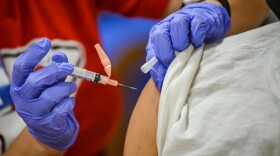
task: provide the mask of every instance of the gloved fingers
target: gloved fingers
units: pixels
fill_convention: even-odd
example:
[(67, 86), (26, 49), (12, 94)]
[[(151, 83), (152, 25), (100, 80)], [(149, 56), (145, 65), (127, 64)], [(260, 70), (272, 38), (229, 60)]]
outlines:
[(56, 148), (60, 150), (65, 150), (69, 148), (75, 141), (77, 137), (79, 129), (79, 124), (77, 120), (74, 115), (73, 111), (70, 111), (66, 119), (68, 120), (66, 121), (68, 126), (69, 127), (64, 135), (65, 136), (63, 141), (62, 145), (59, 145), (61, 146)]
[(190, 18), (188, 15), (184, 14), (177, 14), (172, 20), (170, 24), (170, 34), (172, 42), (173, 48), (174, 49), (180, 52), (187, 48), (190, 42), (189, 39), (189, 34)]
[(66, 128), (62, 135), (58, 136), (57, 139), (62, 138), (64, 138), (64, 141), (62, 142), (63, 148), (64, 147), (67, 145), (63, 145), (64, 144), (69, 144), (69, 142), (75, 141), (71, 139), (75, 139), (78, 131), (79, 131), (79, 126), (78, 122), (75, 117), (73, 112), (72, 110), (68, 112), (64, 122), (66, 124), (67, 128), (67, 130)]
[[(75, 104), (75, 99), (73, 98), (71, 98), (67, 97), (69, 98), (64, 98), (60, 103), (54, 106), (50, 112), (42, 116), (38, 116), (36, 115), (33, 117), (28, 119), (27, 122), (32, 128), (33, 130), (43, 132), (48, 135), (44, 136), (41, 134), (40, 133), (41, 137), (49, 137), (53, 135), (56, 136), (60, 136), (61, 138), (61, 134), (65, 133), (66, 128), (67, 130), (66, 119), (69, 113), (71, 113), (73, 109)], [(47, 130), (41, 129), (45, 127), (49, 127), (48, 128)]]
[[(44, 125), (37, 125), (41, 127), (42, 127), (41, 130), (44, 133), (35, 134), (35, 136), (38, 135), (41, 137), (37, 139), (47, 144), (52, 147), (62, 151), (65, 150), (71, 146), (75, 141), (76, 140), (79, 129), (79, 124), (76, 119), (74, 115), (73, 111), (70, 111), (67, 116), (65, 116), (61, 117), (60, 115), (56, 114), (50, 114), (48, 117), (49, 123), (45, 122), (46, 120), (43, 121)], [(46, 130), (42, 128), (47, 126), (48, 127), (50, 127)], [(33, 130), (32, 129), (31, 133), (39, 133)]]
[(17, 58), (15, 62), (13, 67), (12, 80), (12, 84), (18, 87), (20, 87), (25, 81), (29, 74), (33, 72), (33, 71), (36, 66), (48, 52), (51, 47), (51, 43), (48, 39), (44, 38), (32, 45), (22, 54)]
[(33, 99), (39, 97), (43, 90), (45, 90), (47, 87), (59, 82), (72, 73), (74, 69), (73, 65), (72, 65), (68, 63), (55, 63), (57, 64), (52, 64), (30, 74), (26, 80), (26, 81), (19, 90), (19, 92), (20, 96), (25, 98), (26, 99)]
[(36, 115), (41, 116), (46, 114), (49, 113), (54, 106), (59, 103), (65, 98), (70, 96), (70, 95), (76, 91), (77, 87), (75, 82), (60, 82), (48, 88), (45, 91), (44, 90), (39, 98), (40, 100), (41, 98), (41, 103), (39, 104), (44, 104), (44, 106), (40, 105), (41, 106), (34, 106), (40, 108), (36, 113)]
[(202, 18), (198, 16), (196, 16), (192, 19), (191, 24), (191, 42), (194, 46), (196, 48), (200, 47), (203, 42), (204, 42), (206, 35), (207, 32), (210, 26), (210, 24), (206, 23), (206, 21)]
[(40, 97), (41, 98), (45, 99), (47, 101), (51, 101), (56, 104), (60, 102), (63, 98), (68, 97), (73, 93), (76, 91), (77, 87), (75, 82), (60, 82), (48, 88), (44, 91), (42, 93)]
[(229, 30), (231, 26), (231, 23), (230, 18), (227, 12), (224, 7), (218, 7), (221, 9), (216, 9), (215, 12), (212, 13), (211, 27), (210, 28), (207, 32), (205, 42), (207, 43), (211, 43), (224, 38)]
[(52, 57), (52, 61), (59, 63), (65, 62), (68, 63), (68, 59), (65, 53), (64, 53), (60, 51), (59, 51), (55, 53), (54, 53)]
[[(75, 104), (75, 98), (71, 97), (72, 98), (64, 98), (60, 103), (53, 107), (52, 112), (51, 110), (51, 114), (53, 114), (60, 118), (61, 118), (62, 121), (65, 120), (66, 117), (69, 113), (73, 111)], [(57, 123), (59, 123), (58, 121)]]
[[(61, 52), (62, 51), (57, 51), (57, 52), (53, 54), (52, 59), (53, 62), (60, 63), (64, 62), (68, 63), (68, 59), (65, 53)], [(61, 81), (65, 81), (66, 78), (66, 76), (64, 80), (63, 78)]]
[(147, 55), (146, 56), (146, 62), (148, 62), (151, 58), (156, 57), (155, 54), (155, 52), (150, 41), (150, 37), (147, 45), (146, 48)]
[(219, 17), (219, 15), (220, 11), (218, 10), (211, 10), (211, 13), (207, 14), (205, 14), (205, 15), (208, 20), (208, 22), (207, 22), (209, 26), (208, 27), (207, 32), (206, 30), (206, 35), (205, 40), (208, 39), (213, 40), (210, 42), (213, 42), (217, 40), (221, 35), (221, 33), (224, 31), (220, 31), (224, 29), (224, 27), (222, 25), (222, 21)]
[[(58, 124), (57, 124), (53, 122), (51, 126), (49, 127), (57, 127), (52, 129), (54, 129), (54, 133), (58, 133), (58, 129), (56, 128), (61, 127), (62, 127), (62, 124), (65, 124), (65, 128), (63, 129), (59, 129), (60, 130), (64, 130), (59, 132), (61, 135), (58, 136), (53, 139), (65, 138), (64, 139), (64, 141), (60, 144), (67, 143), (67, 141), (68, 141), (72, 142), (70, 141), (74, 138), (71, 137), (77, 137), (75, 136), (79, 129), (79, 125), (77, 120), (76, 119), (72, 110), (68, 111), (70, 112), (63, 113), (63, 117), (61, 119), (61, 114), (57, 114), (57, 113), (52, 114), (52, 117), (56, 118), (53, 120), (60, 119), (58, 120), (64, 119)], [(67, 105), (72, 105), (73, 100), (69, 100)], [(46, 137), (48, 137), (47, 135)]]
[(169, 30), (170, 24), (170, 22), (161, 22), (160, 24), (153, 26), (156, 28), (152, 31), (151, 31), (150, 35), (151, 41), (150, 39), (151, 46), (154, 50), (157, 57), (160, 62), (162, 62), (165, 67), (168, 67), (172, 61), (175, 57), (174, 51), (172, 45), (170, 34), (170, 28)]
[(191, 25), (191, 41), (196, 48), (200, 46), (203, 42), (207, 43), (214, 42), (220, 39), (224, 38), (229, 29), (231, 24), (229, 15), (228, 14), (225, 8), (219, 5), (212, 3), (204, 2), (200, 2), (202, 3), (196, 3), (185, 6), (181, 12), (185, 12), (189, 13), (192, 18)]
[[(53, 129), (53, 133), (60, 134), (64, 133), (66, 127), (64, 126), (62, 126), (66, 124), (66, 119), (69, 113), (72, 112), (75, 104), (75, 99), (72, 97), (69, 97), (62, 99), (62, 101), (54, 106), (50, 112), (48, 114), (44, 116), (44, 121), (46, 121), (46, 123), (39, 123), (35, 126), (48, 127), (49, 127)], [(64, 128), (64, 129), (61, 128), (65, 127)]]
[(59, 103), (52, 107), (51, 111), (46, 114), (39, 116), (40, 115), (28, 114), (30, 118), (25, 118), (27, 123), (34, 129), (38, 129), (37, 130), (41, 129), (43, 127), (47, 127), (55, 129), (52, 133), (54, 133), (58, 134), (60, 129), (58, 128), (62, 128), (66, 121), (67, 116), (72, 112), (75, 105), (75, 99), (72, 97), (66, 97), (68, 98), (63, 98)]
[(151, 68), (150, 72), (151, 76), (153, 79), (159, 91), (161, 92), (162, 87), (163, 83), (167, 70), (167, 69), (162, 63), (158, 62)]

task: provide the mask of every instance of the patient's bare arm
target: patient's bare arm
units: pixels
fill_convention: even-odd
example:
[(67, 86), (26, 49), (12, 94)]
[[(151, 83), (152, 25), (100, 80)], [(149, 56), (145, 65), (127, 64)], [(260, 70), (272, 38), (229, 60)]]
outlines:
[(138, 100), (135, 108), (131, 117), (128, 129), (126, 136), (124, 154), (126, 156), (134, 155), (132, 156), (141, 156), (145, 155), (152, 156), (157, 156), (156, 139), (157, 124), (158, 114), (158, 107), (160, 94), (154, 83), (153, 79), (150, 79), (143, 90)]

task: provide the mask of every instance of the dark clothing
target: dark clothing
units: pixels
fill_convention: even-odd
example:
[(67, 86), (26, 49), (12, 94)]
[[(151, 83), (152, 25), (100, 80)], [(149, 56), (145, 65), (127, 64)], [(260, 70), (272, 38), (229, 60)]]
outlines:
[(269, 6), (272, 10), (274, 13), (278, 18), (280, 21), (280, 0), (267, 0), (267, 2)]

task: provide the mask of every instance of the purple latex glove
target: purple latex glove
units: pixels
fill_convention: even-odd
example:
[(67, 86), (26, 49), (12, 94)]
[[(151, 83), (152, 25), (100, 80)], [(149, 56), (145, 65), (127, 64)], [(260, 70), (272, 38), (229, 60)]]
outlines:
[(17, 112), (27, 125), (30, 133), (38, 140), (58, 150), (65, 150), (73, 144), (78, 134), (79, 126), (75, 118), (72, 110), (74, 109), (75, 99), (68, 96), (76, 90), (76, 84), (73, 82), (66, 82), (64, 81), (67, 75), (71, 74), (74, 68), (73, 65), (64, 62), (69, 62), (65, 54), (59, 53), (53, 55), (53, 61), (60, 63), (50, 65), (40, 70), (34, 71), (34, 69), (40, 61), (48, 52), (51, 46), (49, 39), (43, 39), (32, 45), (21, 55), (17, 58), (14, 64), (10, 92), (13, 101)]
[(170, 15), (152, 27), (149, 36), (149, 40), (148, 44), (146, 48), (147, 54), (146, 61), (150, 60), (154, 56), (158, 59), (158, 63), (156, 63), (150, 71), (151, 75), (159, 90), (161, 90), (163, 81), (167, 71), (168, 67), (175, 57), (174, 49), (175, 50), (180, 52), (187, 48), (189, 44), (193, 44), (196, 48), (200, 46), (203, 42), (208, 43), (214, 42), (218, 40), (223, 39), (228, 31), (231, 25), (230, 18), (225, 8), (219, 5), (213, 3), (207, 2), (201, 2), (188, 5), (184, 7), (178, 11)]

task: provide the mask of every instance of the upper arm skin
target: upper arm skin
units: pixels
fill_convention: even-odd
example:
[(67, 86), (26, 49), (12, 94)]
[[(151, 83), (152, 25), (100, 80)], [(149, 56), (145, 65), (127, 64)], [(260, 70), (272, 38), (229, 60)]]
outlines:
[(152, 156), (156, 156), (157, 154), (156, 139), (157, 127), (158, 111), (158, 107), (160, 94), (155, 85), (153, 80), (150, 79), (143, 90), (138, 100), (131, 117), (128, 129), (126, 136), (124, 151), (124, 156), (131, 156), (129, 155), (137, 156), (141, 156), (145, 155)]

